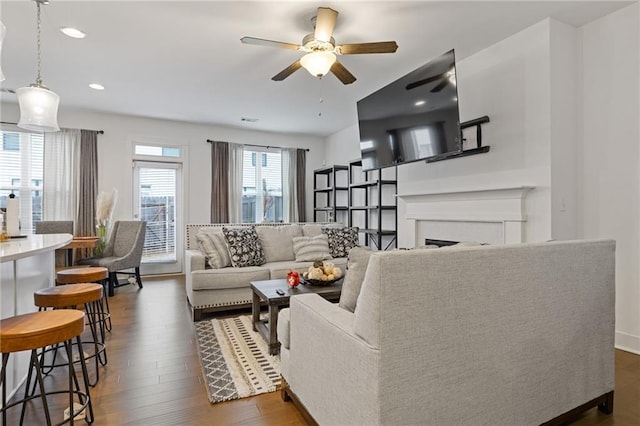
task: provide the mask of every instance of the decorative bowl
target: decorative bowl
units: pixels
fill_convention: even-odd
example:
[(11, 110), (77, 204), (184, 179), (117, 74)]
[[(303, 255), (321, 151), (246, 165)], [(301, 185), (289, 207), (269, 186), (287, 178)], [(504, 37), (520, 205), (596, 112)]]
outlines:
[(301, 277), (301, 284), (311, 285), (318, 286), (327, 286), (335, 283), (343, 278), (343, 277), (338, 278), (330, 281), (326, 281), (314, 279), (310, 279), (305, 277)]

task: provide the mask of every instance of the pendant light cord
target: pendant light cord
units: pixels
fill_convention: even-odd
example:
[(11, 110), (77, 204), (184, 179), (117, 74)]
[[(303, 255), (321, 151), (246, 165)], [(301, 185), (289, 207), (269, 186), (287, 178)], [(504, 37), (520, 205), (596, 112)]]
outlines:
[(36, 0), (37, 8), (37, 69), (36, 86), (42, 86), (41, 71), (41, 7), (40, 2)]

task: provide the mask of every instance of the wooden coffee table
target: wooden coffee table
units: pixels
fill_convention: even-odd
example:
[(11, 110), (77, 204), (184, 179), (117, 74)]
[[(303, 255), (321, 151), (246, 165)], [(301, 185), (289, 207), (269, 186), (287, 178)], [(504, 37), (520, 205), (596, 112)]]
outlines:
[[(294, 295), (315, 293), (330, 301), (337, 301), (340, 297), (342, 286), (342, 280), (327, 286), (299, 285), (294, 288), (289, 288), (286, 279), (278, 279), (274, 280), (254, 281), (250, 283), (253, 295), (252, 302), (252, 316), (253, 330), (259, 332), (268, 344), (270, 355), (279, 354), (280, 344), (277, 338), (277, 325), (278, 315), (280, 308), (289, 306), (289, 298)], [(264, 320), (260, 320), (260, 309), (261, 301), (268, 305), (268, 317)], [(283, 294), (278, 294), (276, 290), (281, 290)]]

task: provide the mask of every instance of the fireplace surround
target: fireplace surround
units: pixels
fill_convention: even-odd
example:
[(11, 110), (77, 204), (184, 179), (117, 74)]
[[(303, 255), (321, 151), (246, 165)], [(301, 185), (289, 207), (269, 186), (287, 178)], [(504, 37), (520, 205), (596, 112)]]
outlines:
[(398, 226), (399, 247), (415, 247), (423, 244), (426, 238), (439, 240), (460, 241), (476, 241), (492, 244), (522, 243), (526, 240), (524, 225), (527, 219), (525, 199), (534, 186), (507, 186), (500, 187), (465, 189), (454, 189), (438, 191), (402, 192), (398, 193), (398, 216), (400, 220)]

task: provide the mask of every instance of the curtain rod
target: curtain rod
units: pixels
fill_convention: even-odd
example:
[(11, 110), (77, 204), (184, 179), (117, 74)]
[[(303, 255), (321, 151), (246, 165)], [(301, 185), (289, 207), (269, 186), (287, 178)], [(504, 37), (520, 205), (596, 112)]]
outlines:
[[(0, 121), (0, 124), (16, 125), (18, 124), (14, 122), (10, 122)], [(97, 130), (96, 133), (99, 134), (104, 134), (104, 131), (102, 130)], [(86, 130), (88, 129), (83, 129)]]
[[(252, 144), (243, 144), (241, 145), (247, 146), (260, 147), (269, 149), (270, 148), (284, 149), (286, 147), (275, 146), (267, 145), (267, 146)], [(211, 143), (216, 142), (216, 141), (209, 139), (206, 140), (207, 143)], [(296, 148), (299, 149), (303, 149), (307, 152), (309, 152), (311, 150), (307, 148)]]

